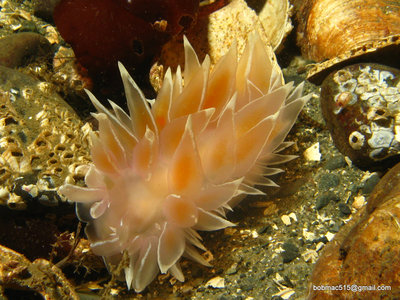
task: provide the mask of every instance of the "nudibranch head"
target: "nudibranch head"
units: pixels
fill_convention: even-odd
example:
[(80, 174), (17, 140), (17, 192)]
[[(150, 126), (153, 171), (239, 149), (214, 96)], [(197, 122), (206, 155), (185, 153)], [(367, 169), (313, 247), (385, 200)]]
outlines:
[(94, 115), (99, 123), (99, 132), (91, 135), (92, 141), (91, 155), (93, 163), (89, 168), (85, 180), (87, 188), (66, 184), (59, 191), (72, 201), (77, 202), (77, 214), (80, 219), (87, 222), (86, 233), (94, 253), (103, 256), (109, 262), (118, 262), (125, 251), (129, 257), (129, 265), (125, 269), (126, 284), (139, 293), (152, 281), (159, 271), (163, 273), (169, 272), (180, 281), (185, 280), (179, 264), (180, 257), (184, 255), (204, 265), (209, 263), (199, 254), (197, 249), (205, 250), (197, 230), (213, 231), (234, 225), (225, 218), (225, 211), (246, 194), (262, 194), (260, 190), (252, 187), (257, 184), (272, 186), (276, 184), (264, 177), (282, 171), (274, 165), (290, 160), (295, 157), (276, 153), (291, 144), (284, 140), (309, 96), (302, 96), (302, 84), (294, 89), (292, 83), (284, 84), (280, 70), (273, 58), (267, 52), (258, 34), (253, 34), (238, 62), (235, 46), (210, 70), (210, 62), (207, 56), (201, 65), (190, 43), (185, 39), (185, 68), (182, 75), (179, 66), (175, 75), (168, 69), (156, 100), (147, 100), (123, 66), (119, 65), (127, 100), (129, 115), (111, 101), (112, 111), (107, 110), (89, 91), (89, 97), (99, 112)]

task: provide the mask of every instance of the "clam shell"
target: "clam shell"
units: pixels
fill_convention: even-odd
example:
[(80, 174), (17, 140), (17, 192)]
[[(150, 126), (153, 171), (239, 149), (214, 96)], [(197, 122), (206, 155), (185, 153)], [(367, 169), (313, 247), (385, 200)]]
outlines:
[(398, 1), (386, 0), (355, 0), (351, 1), (345, 0), (334, 1), (330, 0), (307, 0), (300, 6), (299, 17), (298, 42), (301, 47), (303, 55), (315, 61), (319, 62), (323, 60), (333, 58), (350, 50), (359, 48), (386, 37), (394, 35), (400, 34), (400, 4)]
[(398, 68), (400, 64), (396, 58), (400, 55), (400, 2), (388, 0), (355, 0), (351, 1), (345, 0), (306, 0), (295, 3), (298, 24), (297, 41), (301, 49), (303, 56), (318, 62), (307, 74), (307, 79), (319, 85), (325, 77), (335, 69), (343, 67), (351, 63), (370, 62), (385, 64)]

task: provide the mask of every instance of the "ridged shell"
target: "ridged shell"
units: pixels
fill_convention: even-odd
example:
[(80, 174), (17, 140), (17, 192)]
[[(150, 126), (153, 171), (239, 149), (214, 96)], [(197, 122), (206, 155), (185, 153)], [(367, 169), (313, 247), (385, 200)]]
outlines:
[(298, 43), (300, 44), (303, 55), (318, 62), (327, 59), (333, 58), (350, 50), (355, 49), (389, 36), (400, 34), (400, 2), (389, 0), (341, 0), (337, 1), (327, 0), (309, 0), (303, 2), (300, 8), (299, 15), (299, 19)]

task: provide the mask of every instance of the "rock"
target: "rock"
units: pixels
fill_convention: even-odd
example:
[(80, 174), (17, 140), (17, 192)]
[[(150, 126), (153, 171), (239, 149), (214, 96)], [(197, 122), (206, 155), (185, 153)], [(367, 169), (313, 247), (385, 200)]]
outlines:
[(327, 205), (331, 200), (335, 202), (338, 202), (340, 199), (334, 192), (330, 191), (326, 192), (325, 192), (316, 199), (315, 209), (317, 210), (321, 209)]
[(50, 22), (53, 21), (53, 11), (55, 7), (60, 0), (34, 0), (32, 1), (34, 12), (34, 14), (38, 17)]
[(362, 192), (365, 194), (370, 194), (373, 190), (376, 185), (379, 181), (380, 180), (380, 176), (376, 173), (373, 173), (363, 184), (362, 188)]
[(319, 183), (318, 185), (320, 189), (321, 190), (325, 191), (326, 190), (337, 187), (340, 183), (340, 178), (337, 174), (331, 173), (326, 173), (328, 174), (323, 174), (319, 179)]
[[(26, 206), (39, 201), (54, 206), (60, 199), (57, 195), (57, 188), (66, 181), (75, 182), (83, 179), (84, 173), (82, 166), (88, 164), (90, 160), (87, 136), (91, 126), (84, 125), (71, 107), (67, 104), (53, 91), (48, 83), (39, 81), (29, 76), (12, 69), (0, 66), (0, 185), (5, 188), (8, 193), (4, 193), (0, 203), (5, 204), (10, 208), (18, 209), (31, 208)], [(19, 199), (17, 195), (25, 201), (17, 205), (14, 200)]]
[(338, 207), (340, 212), (343, 216), (347, 216), (351, 214), (351, 210), (347, 204), (343, 203), (339, 203)]
[(0, 39), (0, 65), (7, 67), (12, 68), (18, 67), (26, 65), (35, 60), (41, 57), (50, 59), (52, 54), (50, 44), (47, 39), (39, 34), (31, 32), (20, 32)]
[(289, 241), (283, 244), (282, 247), (285, 250), (281, 253), (283, 260), (284, 263), (288, 263), (292, 261), (300, 255), (299, 249), (296, 245)]
[(339, 155), (338, 155), (328, 159), (327, 160), (325, 164), (325, 168), (328, 170), (334, 170), (345, 167), (346, 166), (346, 162), (343, 156)]
[(335, 144), (339, 151), (350, 158), (354, 164), (364, 169), (384, 169), (393, 165), (400, 160), (400, 127), (398, 123), (400, 119), (400, 70), (376, 64), (356, 64), (334, 72), (326, 78), (322, 85), (321, 96), (321, 108)]

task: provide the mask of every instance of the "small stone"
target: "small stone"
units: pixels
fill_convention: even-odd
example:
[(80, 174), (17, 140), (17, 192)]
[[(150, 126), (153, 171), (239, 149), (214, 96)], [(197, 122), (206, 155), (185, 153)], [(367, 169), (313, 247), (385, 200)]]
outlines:
[(317, 252), (321, 250), (325, 245), (325, 243), (324, 242), (320, 242), (316, 245), (316, 249), (315, 249)]
[(237, 272), (237, 265), (238, 265), (237, 263), (233, 263), (228, 269), (226, 272), (226, 274), (230, 275), (238, 273)]
[(326, 206), (331, 200), (337, 202), (341, 199), (333, 192), (326, 192), (324, 193), (316, 199), (316, 203), (315, 208), (317, 210), (319, 210)]
[(316, 239), (316, 237), (314, 233), (313, 232), (309, 232), (306, 228), (303, 228), (302, 234), (304, 238), (308, 241), (312, 241)]
[(292, 261), (300, 255), (298, 247), (291, 242), (286, 242), (282, 245), (282, 249), (285, 250), (281, 253), (283, 260), (284, 263), (288, 263)]
[(325, 168), (328, 170), (334, 170), (345, 167), (346, 166), (346, 162), (344, 157), (340, 155), (337, 155), (327, 160), (325, 164)]
[(329, 242), (330, 241), (334, 238), (334, 236), (336, 235), (330, 232), (327, 232), (329, 233), (325, 233), (327, 234), (325, 235)]
[(360, 195), (362, 196), (358, 196), (354, 197), (354, 200), (352, 204), (352, 207), (358, 210), (366, 204), (366, 200), (364, 196)]
[(297, 222), (297, 218), (296, 214), (292, 212), (292, 213), (289, 214), (289, 216), (293, 221)]
[(289, 216), (286, 215), (282, 215), (281, 218), (282, 222), (287, 226), (291, 225), (291, 221)]
[(376, 173), (373, 173), (364, 183), (362, 188), (362, 192), (365, 194), (370, 194), (373, 190), (376, 185), (379, 181), (380, 180), (380, 176)]
[(33, 197), (37, 197), (38, 195), (38, 187), (36, 185), (30, 184), (28, 185), (22, 185), (22, 190), (26, 191), (27, 192)]
[(225, 286), (224, 278), (218, 276), (211, 279), (207, 282), (205, 286), (208, 287), (216, 288), (221, 289), (219, 288), (224, 288)]
[(304, 151), (304, 156), (306, 160), (311, 161), (320, 161), (321, 159), (321, 154), (319, 148), (319, 141), (308, 148)]
[(351, 214), (351, 210), (347, 204), (343, 203), (339, 203), (339, 205), (338, 206), (341, 213), (342, 214), (345, 216), (347, 216)]
[(318, 254), (316, 250), (308, 249), (306, 251), (301, 254), (301, 255), (305, 262), (314, 263), (315, 263), (318, 257)]
[(295, 291), (291, 288), (286, 288), (273, 295), (272, 296), (272, 300), (278, 300), (282, 299), (283, 300), (287, 300), (291, 298), (295, 293)]
[(326, 173), (328, 174), (323, 174), (319, 179), (319, 188), (324, 191), (338, 186), (340, 182), (340, 178), (337, 174), (331, 173)]

